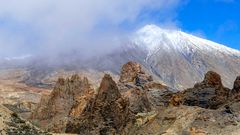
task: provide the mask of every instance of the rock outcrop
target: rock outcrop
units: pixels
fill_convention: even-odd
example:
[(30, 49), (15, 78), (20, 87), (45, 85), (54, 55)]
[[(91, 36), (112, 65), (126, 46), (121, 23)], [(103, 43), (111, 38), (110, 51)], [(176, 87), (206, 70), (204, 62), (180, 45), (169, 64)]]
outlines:
[[(63, 132), (85, 134), (103, 134), (101, 133), (111, 134), (115, 133), (120, 134), (125, 131), (125, 127), (129, 126), (135, 119), (135, 115), (152, 112), (156, 106), (164, 106), (168, 102), (171, 97), (172, 92), (168, 88), (168, 87), (153, 81), (152, 77), (143, 71), (141, 66), (137, 63), (133, 62), (128, 62), (127, 64), (123, 65), (119, 82), (116, 84), (110, 75), (105, 75), (103, 79), (96, 95), (93, 92), (86, 78), (81, 79), (79, 76), (75, 75), (70, 78), (72, 79), (67, 79), (59, 78), (55, 87), (51, 94), (43, 96), (31, 118), (33, 122), (43, 129), (58, 133)], [(162, 98), (161, 96), (166, 96)]]
[(233, 89), (231, 91), (230, 96), (232, 99), (233, 100), (240, 100), (240, 76), (238, 76), (235, 81), (233, 87)]
[[(159, 99), (163, 102), (168, 102), (171, 97), (171, 93), (166, 86), (160, 84), (153, 81), (151, 76), (150, 76), (143, 71), (140, 65), (134, 62), (129, 62), (123, 66), (120, 79), (118, 84), (115, 83), (110, 75), (106, 74), (103, 78), (99, 88), (97, 94), (88, 99), (88, 103), (84, 102), (84, 107), (79, 106), (81, 111), (72, 111), (75, 109), (71, 109), (69, 114), (72, 119), (68, 119), (68, 123), (65, 131), (66, 133), (89, 134), (89, 135), (94, 134), (126, 134), (131, 126), (135, 123), (136, 116), (148, 114), (153, 114), (154, 105), (153, 104), (157, 105)], [(161, 96), (165, 96), (162, 100)], [(73, 106), (72, 108), (78, 109)]]
[(222, 82), (221, 76), (215, 72), (211, 71), (207, 72), (203, 81), (197, 84), (192, 88), (182, 91), (176, 91), (160, 83), (154, 81), (151, 76), (146, 73), (138, 63), (134, 62), (129, 62), (123, 65), (119, 81), (117, 84), (108, 73), (102, 79), (100, 86), (95, 95), (86, 78), (82, 79), (75, 75), (70, 79), (59, 79), (52, 93), (48, 96), (43, 96), (41, 101), (37, 107), (36, 111), (33, 115), (34, 120), (38, 120), (40, 125), (43, 129), (47, 129), (54, 132), (62, 132), (89, 135), (106, 135), (110, 134), (121, 135), (133, 135), (140, 134), (144, 135), (153, 134), (188, 134), (193, 135), (216, 134), (240, 133), (239, 124), (240, 111), (239, 106), (240, 93), (239, 89), (240, 83), (239, 84), (240, 77), (237, 77), (232, 90), (225, 88)]
[(183, 104), (190, 106), (199, 106), (205, 108), (216, 109), (218, 108), (225, 103), (228, 99), (230, 90), (229, 89), (224, 87), (221, 80), (221, 76), (215, 72), (211, 71), (210, 71), (206, 73), (204, 80), (200, 83), (196, 84), (193, 88), (188, 89), (183, 92)]
[(130, 103), (130, 108), (132, 112), (136, 114), (139, 113), (144, 113), (149, 112), (152, 110), (152, 106), (148, 98), (147, 89), (145, 89), (145, 85), (153, 81), (151, 76), (146, 74), (142, 69), (141, 65), (135, 62), (131, 62), (131, 61), (122, 66), (121, 74), (120, 75), (120, 79), (118, 85), (123, 96), (129, 99)]
[(97, 94), (95, 98), (92, 98), (88, 103), (84, 110), (79, 116), (78, 118), (68, 123), (66, 130), (67, 133), (76, 133), (80, 134), (97, 135), (117, 134), (121, 134), (123, 133), (125, 128), (129, 123), (130, 122), (131, 124), (132, 117), (131, 113), (129, 109), (129, 102), (128, 100), (123, 98), (120, 93), (116, 84), (112, 79), (110, 75), (106, 74), (102, 80)]
[[(211, 109), (206, 109), (196, 106), (184, 106), (184, 105), (177, 107), (172, 107), (166, 108), (162, 110), (157, 110), (160, 111), (156, 114), (154, 112), (148, 122), (143, 125), (139, 124), (129, 130), (128, 135), (185, 135), (236, 135), (240, 134), (240, 129), (239, 121), (240, 111), (239, 106), (240, 102), (235, 102), (235, 103), (228, 105), (232, 113), (228, 112), (225, 107), (221, 107), (215, 110)], [(148, 119), (149, 116), (143, 115), (142, 119)]]
[(130, 62), (127, 63), (123, 65), (120, 76), (120, 78), (119, 82), (122, 83), (134, 83), (136, 85), (141, 85), (154, 80), (152, 78), (151, 76), (146, 74), (142, 69), (141, 65), (135, 62), (130, 61)]
[(234, 84), (233, 91), (238, 92), (240, 92), (240, 76), (238, 76), (235, 81)]
[(56, 132), (64, 132), (66, 127), (67, 122), (73, 117), (81, 112), (86, 105), (86, 104), (93, 94), (93, 90), (90, 85), (87, 78), (85, 78), (81, 79), (78, 75), (74, 75), (69, 79), (68, 77), (67, 79), (59, 78), (53, 90), (49, 96), (43, 96), (35, 111), (32, 115), (31, 119), (40, 126), (40, 127), (49, 131)]
[(206, 73), (205, 76), (205, 77), (202, 83), (200, 84), (203, 85), (211, 87), (217, 86), (218, 87), (222, 87), (222, 83), (221, 76), (217, 73), (213, 71), (210, 71)]
[(129, 106), (132, 112), (136, 114), (139, 113), (150, 112), (153, 108), (152, 109), (152, 104), (150, 103), (148, 95), (146, 91), (144, 91), (144, 89), (137, 87), (135, 87), (130, 89), (126, 92), (124, 92), (122, 93), (125, 98), (129, 99), (130, 105), (131, 106)]
[(171, 97), (174, 93), (172, 89), (159, 83), (154, 81), (151, 75), (149, 75), (142, 69), (141, 65), (135, 62), (134, 62), (129, 61), (131, 62), (129, 62), (122, 66), (122, 70), (120, 75), (120, 79), (118, 85), (122, 94), (126, 97), (129, 98), (130, 104), (130, 108), (135, 114), (140, 113), (147, 113), (151, 111), (155, 108), (159, 106), (167, 106)]

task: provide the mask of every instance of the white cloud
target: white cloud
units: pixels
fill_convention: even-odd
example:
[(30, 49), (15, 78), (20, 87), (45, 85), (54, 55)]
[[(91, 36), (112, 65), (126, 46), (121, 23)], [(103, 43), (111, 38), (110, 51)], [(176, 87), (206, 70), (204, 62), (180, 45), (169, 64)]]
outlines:
[[(88, 44), (89, 38), (94, 41), (94, 38), (102, 38), (102, 35), (109, 33), (106, 35), (114, 35), (122, 29), (118, 26), (125, 22), (129, 22), (135, 24), (139, 15), (144, 11), (151, 11), (153, 10), (164, 11), (165, 16), (168, 16), (168, 20), (171, 13), (181, 2), (181, 0), (108, 0), (7, 0), (0, 0), (0, 35), (0, 53), (5, 52), (9, 52), (16, 53), (20, 50), (29, 50), (30, 47), (33, 50), (38, 50), (35, 48), (48, 48), (48, 50), (55, 50), (60, 48), (65, 49), (74, 47), (85, 48), (83, 44)], [(103, 30), (99, 31), (99, 29), (102, 29), (106, 27), (106, 33), (102, 34)], [(1, 22), (5, 22), (7, 25), (1, 24)]]

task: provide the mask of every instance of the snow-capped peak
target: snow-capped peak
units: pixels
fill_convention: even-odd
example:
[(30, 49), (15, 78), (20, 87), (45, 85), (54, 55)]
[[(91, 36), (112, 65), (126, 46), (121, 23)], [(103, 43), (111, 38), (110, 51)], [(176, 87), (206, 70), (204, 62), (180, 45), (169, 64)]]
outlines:
[(146, 25), (135, 33), (132, 39), (135, 45), (139, 46), (146, 49), (149, 53), (153, 53), (158, 50), (160, 49), (164, 49), (166, 51), (171, 51), (175, 50), (180, 51), (184, 51), (185, 52), (191, 50), (191, 51), (202, 50), (204, 51), (224, 53), (232, 55), (236, 55), (240, 56), (240, 51), (232, 49), (223, 45), (204, 39), (183, 32), (179, 30), (174, 30), (161, 28), (155, 25)]
[(175, 32), (178, 30), (168, 29), (162, 28), (157, 26), (157, 25), (150, 24), (148, 25), (147, 25), (137, 31), (137, 33), (153, 34), (161, 34)]
[(179, 37), (178, 34), (179, 34), (178, 31), (165, 29), (159, 27), (155, 25), (146, 25), (146, 26), (136, 32), (134, 38), (133, 37), (134, 42), (138, 45), (143, 45), (150, 51), (156, 50), (159, 46), (161, 46), (166, 49), (170, 49), (170, 46), (164, 45), (164, 46), (159, 44), (162, 43), (167, 39), (171, 39), (172, 42), (174, 42), (176, 36)]

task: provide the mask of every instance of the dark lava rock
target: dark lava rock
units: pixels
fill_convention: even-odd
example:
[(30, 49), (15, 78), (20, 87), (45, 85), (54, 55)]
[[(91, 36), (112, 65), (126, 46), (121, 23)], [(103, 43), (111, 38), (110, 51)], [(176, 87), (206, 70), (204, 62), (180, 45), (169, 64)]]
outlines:
[(198, 106), (204, 108), (216, 109), (218, 108), (225, 103), (226, 103), (227, 99), (228, 99), (230, 90), (222, 85), (221, 76), (215, 72), (211, 71), (207, 72), (203, 81), (202, 82), (195, 85), (194, 88), (187, 89), (187, 90), (183, 92), (183, 104), (191, 106)]

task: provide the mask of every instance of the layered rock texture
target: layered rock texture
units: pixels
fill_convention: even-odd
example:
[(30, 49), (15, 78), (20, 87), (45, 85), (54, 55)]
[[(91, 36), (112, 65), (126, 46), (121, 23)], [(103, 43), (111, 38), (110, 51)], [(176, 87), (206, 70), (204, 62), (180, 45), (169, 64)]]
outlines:
[(220, 107), (221, 105), (225, 104), (229, 97), (230, 89), (224, 87), (222, 83), (221, 76), (215, 72), (211, 71), (207, 72), (203, 81), (202, 82), (195, 85), (194, 88), (187, 89), (187, 90), (183, 92), (183, 104), (191, 106), (199, 106), (205, 108), (216, 109)]

